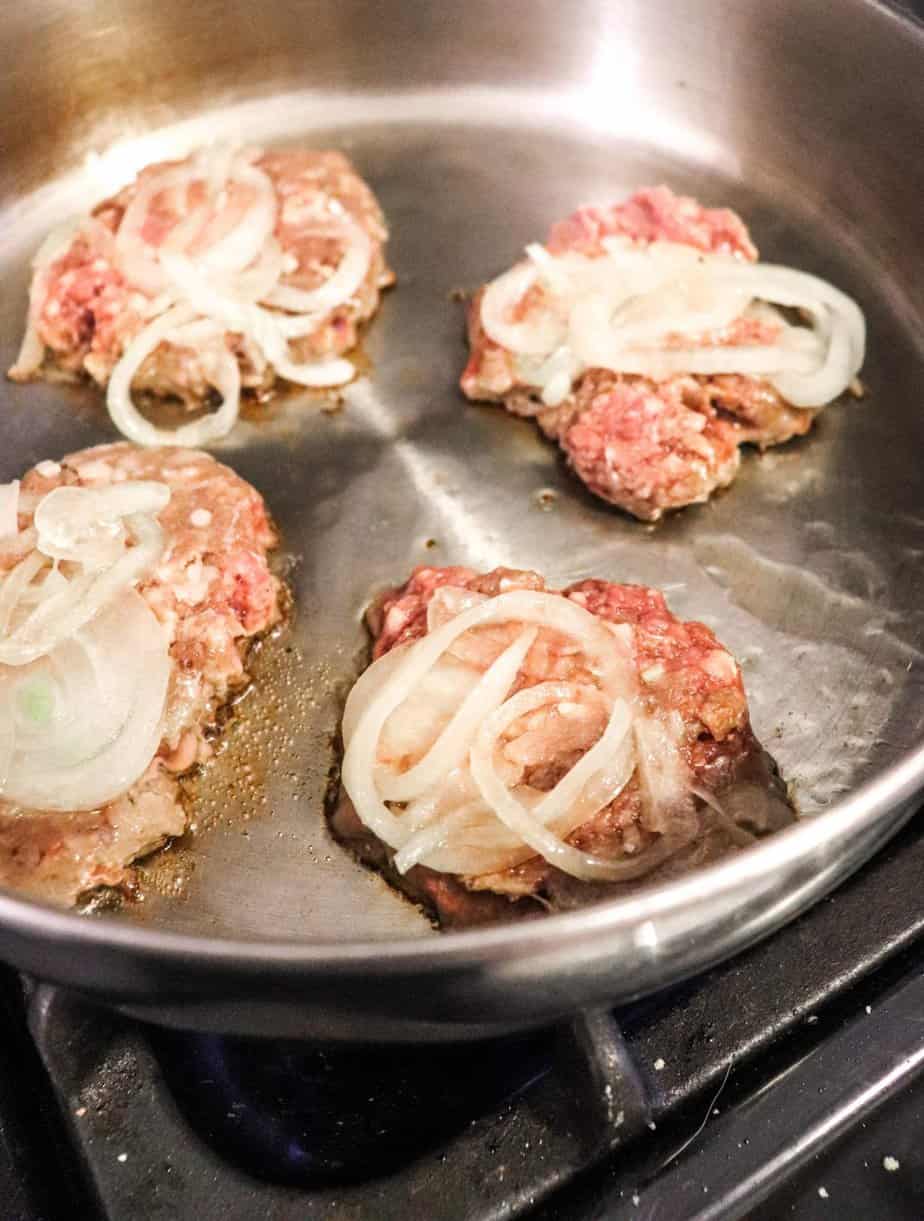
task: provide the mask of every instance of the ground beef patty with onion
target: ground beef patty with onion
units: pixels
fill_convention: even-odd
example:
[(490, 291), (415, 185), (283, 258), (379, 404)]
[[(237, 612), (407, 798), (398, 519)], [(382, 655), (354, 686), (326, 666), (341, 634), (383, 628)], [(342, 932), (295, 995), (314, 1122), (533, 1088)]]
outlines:
[(752, 733), (739, 667), (706, 626), (672, 616), (659, 592), (643, 587), (589, 579), (556, 592), (536, 572), (499, 569), (482, 575), (464, 568), (419, 568), (405, 585), (380, 596), (367, 616), (374, 639), (373, 662), (352, 691), (344, 714), (341, 789), (330, 820), (335, 836), (448, 927), (464, 927), (570, 908), (619, 893), (643, 880), (663, 879), (738, 849), (792, 821), (794, 815), (775, 767)]
[[(854, 302), (824, 282), (791, 269), (757, 264), (757, 251), (742, 220), (728, 209), (712, 209), (660, 187), (642, 190), (623, 203), (606, 208), (584, 207), (553, 227), (545, 246), (527, 246), (528, 259), (477, 292), (468, 310), (469, 359), (460, 383), (472, 400), (501, 402), (513, 414), (536, 418), (545, 434), (559, 443), (571, 467), (592, 492), (643, 520), (656, 521), (665, 511), (702, 501), (734, 479), (740, 464), (739, 446), (747, 442), (763, 449), (808, 432), (820, 408), (851, 386), (864, 356), (864, 321)], [(793, 310), (801, 310), (804, 325), (794, 325)], [(602, 268), (612, 269), (604, 284)]]
[[(35, 535), (34, 517), (48, 494), (58, 488), (100, 490), (167, 485), (170, 500), (158, 515), (162, 548), (154, 566), (138, 582), (137, 593), (163, 631), (168, 652), (163, 711), (153, 736), (154, 757), (134, 784), (99, 808), (39, 810), (16, 805), (0, 796), (0, 884), (61, 904), (71, 904), (100, 886), (122, 886), (129, 878), (129, 863), (183, 832), (187, 821), (179, 796), (178, 777), (210, 754), (210, 730), (222, 705), (247, 682), (246, 659), (250, 643), (280, 620), (282, 587), (268, 567), (267, 555), (277, 542), (262, 498), (247, 482), (203, 452), (169, 448), (144, 450), (122, 443), (81, 451), (56, 462), (41, 462), (24, 477), (18, 489), (18, 534), (0, 538), (0, 622), (8, 609), (7, 584)], [(16, 679), (16, 668), (0, 666), (0, 679)], [(120, 642), (118, 616), (111, 627), (113, 648)]]
[(382, 288), (394, 281), (385, 261), (386, 225), (372, 191), (341, 152), (231, 150), (218, 146), (179, 161), (151, 165), (118, 194), (50, 236), (34, 260), (26, 340), (9, 376), (20, 381), (39, 376), (86, 375), (107, 390), (108, 405), (118, 427), (131, 439), (143, 444), (170, 443), (170, 436), (153, 434), (133, 405), (132, 393), (177, 398), (193, 411), (221, 397), (224, 407), (172, 439), (179, 444), (199, 444), (231, 430), (242, 388), (264, 396), (279, 379), (321, 388), (349, 382), (355, 369), (340, 357), (358, 344), (358, 328), (377, 311)]

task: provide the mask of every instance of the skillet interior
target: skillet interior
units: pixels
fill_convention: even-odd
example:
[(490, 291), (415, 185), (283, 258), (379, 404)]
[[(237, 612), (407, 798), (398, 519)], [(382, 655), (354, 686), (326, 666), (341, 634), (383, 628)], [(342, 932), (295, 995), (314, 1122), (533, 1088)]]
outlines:
[[(209, 827), (194, 844), (151, 866), (145, 903), (85, 922), (0, 898), (0, 948), (19, 963), (177, 1020), (251, 1028), (390, 1034), (534, 1020), (587, 1002), (639, 992), (704, 964), (777, 924), (854, 867), (908, 814), (924, 765), (910, 754), (922, 731), (924, 498), (921, 255), (920, 199), (924, 193), (924, 48), (917, 33), (873, 5), (851, 0), (835, 15), (797, 4), (603, 4), (530, 3), (449, 5), (284, 3), (181, 4), (93, 3), (77, 28), (69, 5), (26, 4), (4, 14), (3, 142), (8, 151), (0, 175), (0, 358), (7, 367), (20, 339), (29, 254), (50, 225), (121, 184), (141, 164), (216, 137), (340, 145), (377, 191), (392, 227), (391, 259), (400, 280), (366, 339), (371, 375), (347, 391), (345, 410), (332, 416), (292, 394), (217, 450), (263, 492), (285, 535), (298, 611), (287, 645), (260, 660), (266, 684), (249, 699), (224, 756), (198, 787)], [(544, 922), (545, 929), (433, 938), (428, 923), (328, 840), (321, 807), (341, 698), (363, 662), (362, 608), (370, 594), (422, 562), (538, 567), (555, 585), (589, 574), (665, 587), (675, 612), (707, 621), (743, 663), (756, 731), (778, 760), (811, 824), (751, 852), (747, 863), (593, 913)], [(528, 424), (463, 402), (454, 387), (464, 354), (456, 290), (481, 283), (577, 201), (604, 200), (660, 180), (744, 215), (765, 257), (825, 275), (861, 301), (870, 325), (866, 402), (831, 408), (809, 439), (746, 461), (733, 489), (713, 502), (647, 529), (586, 496)], [(95, 391), (2, 384), (0, 477), (112, 435)], [(95, 969), (77, 968), (70, 945), (96, 944)], [(363, 982), (422, 981), (390, 997)], [(254, 986), (261, 974), (279, 990), (270, 1003)], [(256, 777), (240, 782), (245, 757)]]

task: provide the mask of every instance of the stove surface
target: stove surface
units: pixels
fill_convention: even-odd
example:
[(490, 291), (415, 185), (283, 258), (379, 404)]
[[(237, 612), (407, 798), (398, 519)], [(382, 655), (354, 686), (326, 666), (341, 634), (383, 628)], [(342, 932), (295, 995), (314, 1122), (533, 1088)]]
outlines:
[(924, 978), (919, 961), (924, 915), (924, 823), (918, 818), (857, 877), (775, 937), (680, 988), (618, 1012), (585, 1015), (567, 1027), (525, 1037), (463, 1047), (362, 1049), (228, 1039), (150, 1029), (44, 985), (22, 989), (12, 975), (1, 989), (5, 1037), (0, 1042), (0, 1192), (9, 1221), (86, 1217), (88, 1221), (244, 1221), (259, 1215), (274, 1221), (404, 1221), (587, 1220), (605, 1217), (692, 1219), (829, 1217), (833, 1207), (845, 1215), (904, 1220), (924, 1216), (924, 1158), (917, 1138), (924, 1113)]

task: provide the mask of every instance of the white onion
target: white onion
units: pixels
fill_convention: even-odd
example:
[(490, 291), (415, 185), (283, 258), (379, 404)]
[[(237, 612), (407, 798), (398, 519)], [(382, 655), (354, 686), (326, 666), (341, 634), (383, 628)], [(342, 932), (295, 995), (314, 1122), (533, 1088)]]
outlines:
[(49, 558), (77, 562), (94, 569), (115, 563), (125, 549), (125, 532), (123, 519), (131, 519), (135, 514), (158, 514), (170, 501), (170, 489), (166, 484), (154, 481), (127, 481), (99, 489), (67, 486), (57, 487), (44, 496), (36, 507), (33, 520), (38, 534), (37, 549)]
[(350, 300), (365, 281), (372, 260), (372, 244), (366, 232), (360, 225), (345, 214), (340, 223), (341, 235), (345, 242), (345, 248), (340, 262), (327, 279), (314, 290), (302, 290), (281, 283), (262, 298), (266, 304), (301, 313), (311, 313), (321, 316)]
[(51, 652), (29, 665), (14, 668), (0, 667), (0, 796), (18, 805), (43, 810), (76, 810), (97, 808), (125, 792), (143, 775), (157, 751), (171, 666), (165, 632), (141, 596), (128, 590)]
[(156, 257), (156, 248), (151, 246), (143, 239), (142, 232), (152, 200), (163, 192), (182, 189), (186, 194), (195, 177), (190, 166), (168, 167), (156, 174), (148, 174), (139, 180), (133, 196), (120, 221), (115, 236), (115, 249), (118, 266), (126, 280), (151, 297), (163, 291), (166, 281)]
[[(823, 407), (846, 390), (861, 367), (865, 351), (865, 321), (856, 303), (824, 280), (790, 268), (761, 264), (746, 264), (722, 255), (706, 254), (675, 243), (656, 242), (643, 249), (619, 239), (605, 239), (605, 255), (594, 257), (571, 253), (553, 256), (540, 245), (526, 248), (530, 259), (490, 283), (482, 300), (481, 317), (487, 336), (516, 355), (519, 377), (539, 388), (546, 405), (562, 403), (580, 373), (594, 367), (660, 380), (676, 375), (740, 374), (767, 379), (791, 405), (808, 409)], [(707, 339), (750, 315), (778, 325), (779, 338), (767, 344), (721, 344)], [(509, 317), (538, 280), (546, 294), (519, 323)], [(797, 309), (810, 318), (810, 328), (793, 326), (767, 305)], [(676, 336), (690, 336), (689, 346), (678, 346)]]
[(293, 362), (288, 356), (278, 356), (271, 362), (282, 377), (293, 383), (311, 388), (335, 388), (345, 385), (355, 377), (356, 370), (349, 360), (341, 358), (330, 358), (300, 363)]
[[(520, 692), (483, 723), (471, 752), (471, 771), (482, 796), (503, 823), (537, 854), (564, 872), (584, 880), (614, 880), (624, 873), (625, 862), (603, 859), (573, 847), (542, 823), (538, 808), (535, 815), (520, 803), (498, 776), (493, 760), (494, 740), (517, 718), (553, 699), (562, 698), (558, 693), (559, 684), (538, 684)], [(605, 733), (596, 745), (607, 754), (620, 748), (628, 734), (631, 721), (625, 701), (615, 700)], [(554, 789), (546, 800), (550, 802), (555, 796)]]
[(447, 652), (423, 677), (408, 700), (399, 705), (387, 720), (379, 742), (380, 773), (377, 778), (388, 775), (411, 759), (423, 756), (432, 746), (482, 677), (481, 671), (476, 667), (464, 664)]
[(238, 223), (230, 232), (206, 249), (199, 257), (203, 268), (221, 271), (242, 271), (257, 258), (274, 231), (277, 214), (277, 203), (275, 189), (269, 176), (256, 166), (238, 159), (231, 171), (232, 179), (253, 189), (255, 198)]
[(535, 317), (521, 322), (510, 321), (509, 316), (511, 310), (537, 282), (538, 274), (537, 269), (529, 264), (520, 264), (488, 284), (481, 303), (481, 320), (487, 335), (495, 342), (519, 354), (534, 355), (545, 355), (562, 341), (566, 333), (565, 322), (544, 308), (535, 311)]
[(270, 294), (284, 272), (286, 257), (279, 242), (274, 236), (270, 235), (256, 260), (237, 275), (234, 281), (234, 293), (239, 299), (247, 301), (262, 301)]
[(487, 595), (460, 586), (444, 585), (437, 588), (428, 601), (426, 610), (427, 618), (427, 631), (431, 632), (459, 614), (487, 601)]
[[(451, 840), (458, 840), (460, 831), (466, 827), (473, 827), (479, 834), (482, 848), (484, 847), (485, 833), (492, 821), (496, 824), (492, 811), (479, 799), (465, 804), (417, 830), (394, 856), (394, 865), (399, 873), (405, 873), (425, 858), (429, 867), (433, 868), (432, 860), (439, 859), (435, 854), (450, 846)], [(523, 849), (522, 842), (511, 836), (508, 851), (522, 860), (533, 854), (530, 848)], [(487, 851), (492, 853), (488, 863), (489, 869), (499, 846), (496, 841), (487, 845)], [(453, 860), (448, 868), (443, 864), (442, 871), (462, 872), (451, 868)], [(464, 864), (469, 864), (471, 859), (467, 853)]]
[(309, 334), (318, 328), (320, 317), (290, 319), (266, 309), (255, 303), (242, 301), (225, 292), (197, 268), (193, 262), (183, 256), (162, 254), (161, 261), (172, 282), (198, 312), (213, 320), (226, 330), (244, 335), (256, 345), (281, 377), (301, 385), (323, 388), (342, 385), (353, 378), (356, 371), (350, 362), (337, 357), (302, 363), (292, 362), (287, 342), (299, 328)]
[[(635, 766), (630, 731), (633, 715), (626, 699), (613, 700), (613, 707), (603, 734), (548, 794), (541, 798), (532, 813), (533, 818), (543, 824), (553, 827), (560, 836), (566, 836), (583, 821), (616, 798), (631, 778)], [(591, 809), (583, 799), (590, 795)]]
[(17, 479), (10, 483), (0, 485), (0, 540), (15, 537), (18, 533), (18, 520), (20, 485)]
[(240, 398), (240, 368), (218, 333), (213, 358), (216, 368), (209, 378), (221, 396), (220, 408), (210, 414), (174, 429), (159, 429), (140, 414), (131, 397), (131, 383), (142, 363), (165, 341), (169, 342), (174, 332), (194, 319), (195, 312), (188, 305), (177, 305), (149, 324), (133, 339), (112, 371), (107, 391), (107, 405), (114, 423), (121, 433), (142, 446), (171, 445), (197, 447), (224, 436), (233, 428), (239, 414)]
[(674, 712), (666, 717), (638, 717), (634, 725), (639, 783), (643, 799), (643, 822), (650, 831), (663, 832), (682, 814), (691, 812), (690, 788), (692, 779), (680, 751), (680, 744), (683, 734), (683, 723), (679, 713)]
[[(631, 634), (614, 633), (585, 609), (558, 595), (517, 589), (491, 598), (446, 586), (435, 593), (428, 608), (429, 633), (411, 644), (398, 647), (370, 666), (349, 695), (344, 716), (343, 784), (361, 821), (395, 850), (394, 867), (403, 872), (417, 864), (470, 877), (501, 871), (539, 855), (561, 870), (586, 880), (612, 881), (641, 875), (676, 847), (676, 836), (664, 836), (665, 844), (652, 854), (614, 860), (597, 857), (564, 842), (574, 830), (618, 797), (636, 769), (636, 687)], [(520, 767), (495, 752), (501, 738), (520, 719), (548, 708), (548, 716), (561, 715), (559, 705), (589, 702), (605, 714), (603, 733), (548, 793), (510, 782)], [(429, 699), (423, 685), (468, 632), (504, 624), (521, 624), (522, 630), (498, 653), (495, 637), (483, 642), (484, 653), (492, 658), (475, 684), (467, 678), (452, 714), (440, 713), (437, 719), (419, 705)], [(573, 639), (589, 676), (580, 681), (541, 682), (508, 695), (542, 629)], [(659, 743), (670, 777), (682, 773), (683, 763), (669, 756), (679, 749), (679, 738), (665, 734)], [(395, 740), (391, 734), (392, 719), (400, 710), (406, 727)], [(389, 803), (409, 802), (405, 810), (390, 809)], [(388, 759), (411, 765), (395, 771)]]
[(491, 665), (461, 703), (454, 715), (425, 755), (409, 770), (398, 775), (384, 776), (378, 780), (378, 791), (386, 801), (409, 801), (433, 786), (439, 778), (458, 766), (466, 756), (470, 742), (487, 711), (496, 709), (504, 699), (537, 635), (537, 629), (533, 628), (520, 634), (515, 640)]
[[(126, 482), (104, 489), (56, 489), (39, 504), (35, 514), (42, 524), (46, 544), (58, 557), (70, 560), (77, 570), (70, 576), (42, 583), (37, 598), (32, 584), (46, 566), (47, 558), (36, 548), (0, 581), (0, 665), (21, 666), (30, 664), (68, 640), (113, 601), (147, 575), (159, 559), (163, 549), (163, 531), (153, 514), (170, 496), (165, 484)], [(134, 545), (119, 547), (118, 554), (99, 567), (104, 551), (82, 511), (74, 511), (75, 492), (100, 513), (99, 533)], [(72, 533), (59, 514), (71, 512), (75, 520)], [(123, 517), (118, 530), (125, 531), (113, 536), (112, 523), (118, 517)], [(93, 562), (87, 567), (83, 565), (80, 556), (88, 551)], [(148, 512), (135, 511), (137, 505), (146, 505)], [(66, 498), (57, 497), (57, 492), (69, 492)], [(45, 501), (52, 501), (49, 510), (44, 510)]]
[[(399, 848), (408, 835), (408, 828), (390, 811), (378, 793), (375, 778), (377, 747), (385, 722), (456, 639), (471, 628), (512, 621), (537, 624), (579, 638), (591, 664), (596, 666), (603, 688), (621, 689), (625, 683), (629, 663), (619, 650), (614, 637), (603, 628), (599, 620), (578, 605), (558, 596), (521, 590), (502, 594), (470, 609), (408, 647), (398, 664), (391, 662), (387, 679), (378, 686), (373, 672), (390, 658), (388, 654), (370, 667), (362, 689), (358, 683), (347, 700), (343, 723), (352, 731), (344, 734), (345, 750), (342, 771), (343, 783), (362, 821), (390, 846)], [(371, 687), (374, 692), (364, 699)]]
[(146, 770), (158, 748), (171, 666), (167, 634), (133, 586), (153, 569), (163, 551), (163, 533), (155, 515), (169, 502), (170, 488), (156, 481), (126, 481), (99, 488), (59, 486), (34, 502), (33, 548), (0, 582), (0, 796), (16, 805), (45, 810), (92, 809), (127, 791)]
[(0, 647), (2, 647), (2, 637), (7, 633), (12, 615), (28, 587), (45, 565), (45, 558), (35, 550), (31, 550), (19, 563), (0, 580)]

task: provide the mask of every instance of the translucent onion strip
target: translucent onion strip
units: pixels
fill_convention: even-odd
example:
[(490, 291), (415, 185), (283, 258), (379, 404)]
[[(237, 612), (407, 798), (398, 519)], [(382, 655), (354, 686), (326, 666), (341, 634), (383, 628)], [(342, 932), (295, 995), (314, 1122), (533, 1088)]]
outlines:
[(538, 633), (538, 629), (534, 628), (522, 633), (489, 667), (475, 687), (471, 690), (447, 725), (422, 759), (406, 772), (396, 775), (384, 774), (376, 778), (379, 793), (385, 800), (408, 801), (419, 796), (460, 763), (467, 754), (470, 741), (488, 711), (496, 709), (505, 698)]
[(345, 214), (341, 222), (341, 236), (345, 244), (344, 253), (338, 265), (320, 286), (311, 290), (304, 290), (285, 284), (279, 284), (261, 298), (265, 304), (295, 312), (322, 316), (352, 298), (366, 279), (372, 260), (372, 244), (364, 229)]
[[(583, 880), (610, 881), (626, 876), (626, 871), (634, 868), (634, 861), (608, 860), (582, 851), (564, 842), (563, 838), (545, 826), (542, 820), (542, 802), (534, 814), (522, 805), (506, 786), (496, 771), (493, 755), (496, 739), (513, 721), (559, 696), (556, 684), (541, 684), (518, 693), (482, 725), (471, 751), (471, 771), (481, 795), (502, 822), (538, 855), (564, 872)], [(632, 724), (628, 706), (624, 700), (616, 700), (603, 735), (582, 761), (591, 760), (586, 769), (592, 771), (598, 768), (623, 746)], [(549, 805), (558, 804), (554, 788), (545, 800)], [(633, 768), (629, 765), (624, 783), (628, 781)], [(567, 775), (560, 784), (566, 784)]]
[(167, 688), (172, 669), (167, 634), (146, 602), (133, 587), (151, 571), (163, 554), (163, 532), (156, 515), (169, 503), (170, 487), (157, 481), (125, 481), (96, 489), (62, 485), (43, 495), (27, 498), (33, 514), (32, 549), (0, 581), (0, 796), (18, 805), (39, 810), (94, 809), (127, 791), (149, 766), (159, 746)]
[[(367, 670), (350, 694), (344, 714), (343, 784), (361, 820), (382, 840), (396, 850), (395, 866), (403, 871), (420, 862), (435, 869), (468, 875), (500, 871), (539, 854), (564, 871), (588, 880), (612, 880), (639, 875), (652, 867), (651, 857), (612, 861), (585, 853), (564, 842), (573, 830), (616, 798), (635, 771), (635, 740), (632, 732), (636, 687), (629, 642), (581, 607), (557, 595), (520, 590), (472, 601), (460, 590), (446, 590), (429, 634), (387, 654)], [(493, 659), (434, 738), (432, 729), (415, 762), (403, 772), (394, 772), (378, 759), (380, 737), (395, 710), (413, 700), (422, 681), (464, 634), (495, 625), (516, 623), (525, 628)], [(502, 736), (516, 720), (546, 708), (557, 716), (559, 704), (589, 701), (604, 712), (603, 733), (548, 793), (520, 785), (511, 790), (498, 771), (494, 753)], [(508, 695), (541, 628), (574, 640), (592, 677), (581, 682), (544, 682)], [(388, 802), (410, 802), (404, 811), (390, 809)], [(453, 607), (460, 607), (452, 618), (442, 619)]]
[(142, 597), (129, 590), (50, 653), (27, 667), (0, 669), (0, 795), (23, 807), (44, 810), (95, 809), (125, 792), (143, 775), (158, 749), (171, 664), (165, 632)]
[(628, 659), (622, 654), (615, 639), (594, 616), (576, 604), (558, 596), (522, 590), (501, 594), (464, 612), (407, 648), (398, 663), (391, 660), (386, 680), (376, 687), (375, 670), (390, 658), (390, 653), (369, 667), (364, 685), (356, 684), (347, 701), (344, 717), (344, 756), (342, 774), (344, 786), (363, 822), (391, 847), (400, 848), (410, 831), (388, 807), (378, 793), (376, 782), (377, 747), (386, 720), (410, 694), (421, 679), (456, 639), (473, 628), (512, 621), (546, 627), (579, 640), (591, 665), (596, 668), (602, 688), (622, 692), (630, 672)]
[(657, 832), (665, 832), (681, 812), (692, 812), (691, 787), (692, 779), (680, 753), (679, 745), (683, 734), (683, 723), (679, 713), (674, 712), (668, 718), (638, 717), (634, 726), (637, 754), (639, 783), (643, 794), (643, 820), (648, 829)]
[(15, 480), (7, 484), (0, 484), (0, 539), (7, 539), (18, 535), (18, 519), (20, 488), (19, 481)]
[[(127, 481), (98, 489), (67, 486), (57, 487), (41, 498), (34, 512), (33, 522), (37, 533), (36, 549), (51, 559), (65, 560), (96, 569), (115, 563), (122, 556), (126, 541), (125, 520), (141, 515), (157, 514), (169, 503), (170, 489), (166, 484), (155, 481)], [(136, 560), (148, 562), (139, 555)]]
[[(605, 255), (592, 257), (571, 253), (553, 256), (543, 246), (528, 247), (529, 260), (494, 280), (486, 289), (481, 306), (481, 321), (489, 337), (516, 356), (520, 378), (539, 387), (546, 405), (561, 403), (580, 374), (593, 367), (660, 380), (677, 375), (740, 374), (767, 379), (792, 406), (819, 409), (845, 391), (858, 373), (865, 355), (865, 319), (855, 301), (822, 279), (794, 269), (766, 264), (745, 264), (725, 256), (705, 254), (677, 244), (658, 242), (644, 249), (607, 238)], [(734, 321), (751, 317), (775, 324), (777, 339), (759, 344), (723, 343), (719, 337)], [(782, 308), (800, 310), (809, 325), (795, 327), (778, 311)]]
[(206, 417), (172, 429), (158, 428), (142, 416), (132, 400), (131, 387), (135, 375), (142, 364), (163, 342), (170, 342), (175, 332), (195, 318), (195, 313), (189, 305), (178, 305), (167, 311), (142, 330), (130, 343), (112, 372), (107, 390), (107, 405), (114, 423), (122, 434), (141, 446), (174, 445), (195, 447), (220, 438), (231, 431), (238, 417), (240, 402), (240, 371), (236, 360), (224, 345), (223, 337), (216, 331), (214, 337), (214, 363), (213, 382), (221, 397), (219, 408)]
[[(0, 581), (0, 666), (25, 666), (57, 648), (151, 571), (163, 552), (163, 531), (154, 514), (169, 500), (169, 489), (160, 483), (125, 483), (105, 489), (55, 489), (37, 506), (36, 516), (42, 518), (46, 532), (51, 528), (57, 558), (69, 559), (76, 569), (67, 576), (51, 568), (37, 591), (32, 583), (49, 564), (49, 558), (38, 549), (32, 551)], [(109, 534), (115, 519), (119, 517), (119, 553), (101, 568), (90, 526), (74, 508), (74, 492), (83, 496), (98, 509), (100, 528)], [(72, 516), (72, 551), (62, 544), (66, 541), (66, 525), (54, 517), (62, 512)], [(94, 562), (87, 568), (80, 562), (81, 548), (90, 545)], [(60, 492), (70, 493), (63, 501), (55, 496)], [(143, 504), (148, 511), (133, 511)]]

